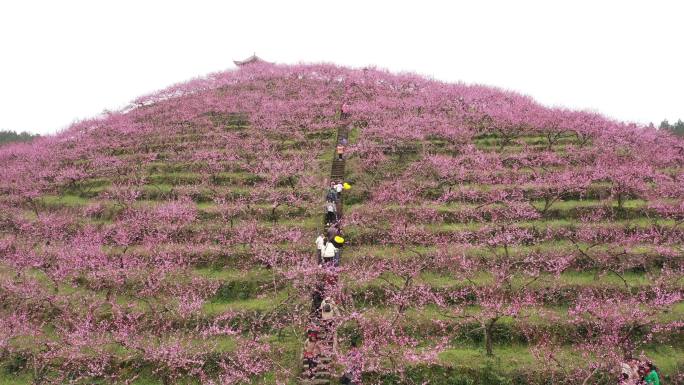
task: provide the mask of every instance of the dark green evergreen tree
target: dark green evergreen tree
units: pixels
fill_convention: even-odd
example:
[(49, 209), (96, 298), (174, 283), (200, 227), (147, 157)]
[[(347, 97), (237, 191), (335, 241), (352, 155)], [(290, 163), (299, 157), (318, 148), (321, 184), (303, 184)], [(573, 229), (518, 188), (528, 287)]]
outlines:
[(672, 126), (671, 131), (673, 132), (677, 135), (684, 136), (684, 121), (683, 121), (680, 119)]
[(684, 123), (680, 118), (676, 123), (672, 124), (669, 123), (668, 120), (663, 120), (660, 125), (660, 129), (668, 130), (669, 131), (675, 134), (675, 135), (684, 136)]
[(18, 133), (14, 131), (6, 130), (0, 130), (0, 145), (11, 142), (23, 142), (30, 141), (39, 135), (35, 134), (35, 135), (25, 132)]

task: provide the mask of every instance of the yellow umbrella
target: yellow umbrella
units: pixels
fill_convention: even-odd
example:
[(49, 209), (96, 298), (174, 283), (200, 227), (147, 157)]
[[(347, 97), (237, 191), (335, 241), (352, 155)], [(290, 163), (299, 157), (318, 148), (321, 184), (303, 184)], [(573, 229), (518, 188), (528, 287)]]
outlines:
[(344, 242), (344, 238), (340, 236), (335, 236), (334, 239), (335, 242), (339, 244), (343, 244)]
[(343, 185), (343, 189), (346, 190), (347, 190), (351, 189), (351, 185), (349, 183), (345, 182)]

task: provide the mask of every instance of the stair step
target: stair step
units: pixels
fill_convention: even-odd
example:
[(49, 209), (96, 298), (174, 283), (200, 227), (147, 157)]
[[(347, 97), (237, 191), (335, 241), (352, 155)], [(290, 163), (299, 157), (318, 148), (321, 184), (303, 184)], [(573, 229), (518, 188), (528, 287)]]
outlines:
[(303, 384), (310, 385), (325, 385), (330, 384), (330, 379), (315, 378), (313, 379), (302, 379), (300, 380), (300, 384), (305, 385)]

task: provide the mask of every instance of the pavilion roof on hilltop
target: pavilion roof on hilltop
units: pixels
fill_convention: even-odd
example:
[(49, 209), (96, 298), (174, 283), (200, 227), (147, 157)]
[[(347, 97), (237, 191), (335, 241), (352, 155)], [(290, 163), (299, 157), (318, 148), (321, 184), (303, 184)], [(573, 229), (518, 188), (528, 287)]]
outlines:
[(234, 64), (237, 66), (243, 66), (249, 64), (260, 62), (267, 63), (266, 61), (259, 57), (254, 54), (253, 55), (246, 59), (241, 61), (235, 60), (234, 59)]

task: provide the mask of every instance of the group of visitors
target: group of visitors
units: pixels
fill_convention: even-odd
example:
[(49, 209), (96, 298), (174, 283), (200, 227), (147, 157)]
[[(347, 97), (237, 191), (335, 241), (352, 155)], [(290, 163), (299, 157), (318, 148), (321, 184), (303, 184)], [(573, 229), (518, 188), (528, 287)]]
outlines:
[[(312, 377), (316, 369), (320, 365), (321, 349), (319, 332), (331, 337), (335, 346), (334, 325), (335, 320), (339, 315), (339, 311), (333, 299), (329, 296), (324, 296), (328, 288), (337, 284), (337, 274), (333, 271), (326, 271), (321, 281), (315, 288), (312, 295), (312, 317), (308, 332), (303, 355), (307, 374)], [(319, 234), (315, 241), (317, 252), (317, 259), (319, 266), (339, 266), (340, 260), (340, 253), (345, 241), (343, 237), (341, 226), (341, 200), (342, 192), (350, 188), (349, 184), (338, 181), (332, 181), (326, 193), (326, 202), (325, 231)]]
[(326, 226), (329, 226), (338, 222), (341, 216), (341, 204), (342, 192), (351, 188), (351, 187), (348, 183), (339, 181), (332, 181), (326, 195), (325, 211), (326, 213), (325, 218)]
[(351, 189), (351, 187), (348, 183), (339, 181), (331, 181), (329, 188), (326, 193), (325, 216), (325, 222), (326, 230), (324, 234), (319, 234), (315, 242), (317, 248), (318, 262), (321, 266), (324, 264), (328, 265), (339, 266), (340, 260), (340, 251), (344, 244), (340, 222), (341, 216), (341, 209), (342, 195), (343, 191)]
[(624, 385), (661, 385), (659, 372), (656, 366), (650, 361), (642, 361), (635, 359), (633, 359), (621, 364), (621, 376), (619, 384)]
[(306, 342), (304, 348), (303, 356), (306, 369), (305, 374), (313, 378), (316, 369), (321, 363), (322, 350), (320, 344), (319, 334), (323, 334), (332, 340), (333, 350), (336, 348), (335, 321), (339, 316), (339, 310), (334, 300), (329, 296), (322, 298), (322, 293), (326, 286), (321, 284), (314, 290), (313, 307), (313, 314), (312, 321), (309, 325)]
[(342, 236), (342, 232), (339, 226), (335, 225), (330, 225), (326, 234), (320, 234), (316, 239), (317, 254), (319, 266), (339, 266), (341, 250), (344, 244), (345, 240)]
[[(330, 364), (323, 359), (326, 355), (325, 351), (332, 341), (332, 349), (336, 350), (336, 328), (335, 324), (340, 314), (334, 299), (329, 294), (331, 289), (337, 285), (337, 274), (336, 269), (324, 269), (321, 279), (314, 289), (312, 296), (311, 320), (308, 329), (303, 355), (306, 376), (312, 379), (317, 371), (326, 371), (325, 365)], [(351, 186), (344, 181), (332, 180), (326, 192), (325, 213), (325, 230), (318, 235), (315, 241), (317, 252), (317, 262), (320, 267), (336, 267), (340, 265), (341, 251), (345, 242), (342, 231), (341, 223), (342, 211), (342, 195), (345, 190), (349, 190)], [(347, 138), (342, 138), (337, 144), (335, 153), (338, 160), (342, 160), (347, 143)]]

